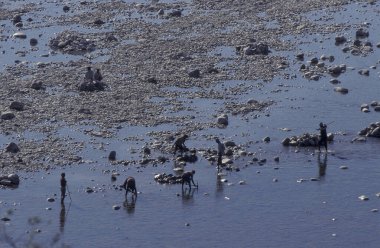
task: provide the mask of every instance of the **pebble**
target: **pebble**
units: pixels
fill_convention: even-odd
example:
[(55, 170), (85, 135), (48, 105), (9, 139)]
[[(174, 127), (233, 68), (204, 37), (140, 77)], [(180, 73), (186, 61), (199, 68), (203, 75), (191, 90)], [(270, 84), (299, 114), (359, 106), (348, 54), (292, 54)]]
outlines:
[(343, 170), (345, 170), (349, 168), (346, 166), (340, 166), (339, 168)]
[(185, 226), (190, 226), (190, 223), (185, 223)]
[(279, 179), (275, 178), (274, 177), (273, 182), (278, 182), (278, 180)]
[(56, 200), (53, 198), (47, 198), (47, 201), (50, 202), (54, 202)]
[(119, 205), (115, 205), (111, 208), (113, 208), (113, 210), (118, 210), (122, 207)]
[(319, 181), (319, 179), (317, 178), (310, 178), (310, 181)]
[(247, 183), (243, 180), (241, 180), (240, 182), (239, 180), (239, 185), (245, 185)]
[(371, 212), (378, 212), (378, 209), (372, 209)]
[(225, 200), (230, 200), (230, 198), (228, 197), (224, 197)]

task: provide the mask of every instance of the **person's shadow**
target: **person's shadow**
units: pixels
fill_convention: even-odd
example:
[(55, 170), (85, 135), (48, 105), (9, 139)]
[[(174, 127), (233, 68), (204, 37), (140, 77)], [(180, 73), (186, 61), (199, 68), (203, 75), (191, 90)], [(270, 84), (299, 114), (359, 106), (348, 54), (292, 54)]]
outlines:
[(124, 201), (123, 205), (128, 214), (134, 214), (135, 210), (136, 200), (137, 202), (137, 197), (132, 196), (131, 200), (129, 202), (128, 197), (125, 197), (125, 201)]
[(327, 156), (328, 156), (326, 152), (324, 155), (324, 157), (322, 161), (321, 158), (321, 153), (319, 153), (318, 156), (318, 161), (317, 159), (318, 163), (319, 173), (319, 178), (323, 178), (326, 174), (327, 164)]

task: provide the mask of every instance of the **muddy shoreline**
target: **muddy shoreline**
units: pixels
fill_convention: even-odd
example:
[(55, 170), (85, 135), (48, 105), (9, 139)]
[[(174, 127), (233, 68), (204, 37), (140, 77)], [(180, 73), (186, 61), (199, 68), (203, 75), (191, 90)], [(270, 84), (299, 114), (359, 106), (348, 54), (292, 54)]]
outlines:
[[(295, 62), (277, 55), (276, 51), (293, 51), (296, 55), (297, 47), (291, 42), (285, 41), (283, 37), (306, 33), (338, 33), (350, 27), (342, 25), (328, 24), (321, 25), (308, 20), (303, 14), (309, 11), (331, 8), (339, 10), (342, 5), (355, 2), (370, 6), (376, 2), (346, 1), (313, 1), (226, 1), (211, 3), (200, 1), (186, 1), (174, 3), (126, 3), (122, 1), (84, 2), (64, 4), (55, 2), (51, 16), (40, 16), (43, 6), (31, 3), (15, 10), (8, 9), (6, 4), (0, 4), (1, 20), (5, 27), (28, 34), (21, 49), (2, 50), (2, 57), (12, 53), (21, 54), (18, 62), (7, 61), (7, 67), (1, 71), (0, 108), (2, 114), (9, 111), (13, 112), (14, 118), (0, 121), (1, 134), (17, 144), (21, 150), (16, 153), (5, 152), (5, 143), (0, 158), (3, 173), (25, 170), (48, 169), (52, 167), (83, 163), (86, 159), (76, 155), (88, 144), (63, 137), (59, 132), (60, 128), (87, 125), (94, 126), (85, 133), (91, 137), (117, 138), (118, 130), (126, 126), (158, 126), (164, 124), (173, 125), (177, 130), (152, 133), (150, 146), (154, 145), (153, 139), (163, 143), (158, 150), (166, 154), (174, 136), (184, 133), (195, 135), (197, 131), (217, 126), (216, 117), (222, 113), (249, 118), (260, 118), (273, 102), (257, 101), (255, 105), (245, 102), (239, 102), (238, 96), (246, 90), (244, 84), (228, 92), (212, 88), (223, 82), (230, 80), (248, 81), (259, 87), (258, 80), (270, 83), (275, 76), (286, 78), (293, 76), (282, 70)], [(78, 88), (83, 79), (87, 65), (101, 69), (107, 87), (105, 91), (93, 92), (80, 92)], [(188, 107), (180, 98), (185, 96), (196, 101), (200, 99), (214, 100), (223, 103), (205, 120), (198, 119), (197, 109)], [(23, 57), (44, 47), (49, 46), (51, 62), (25, 62)], [(239, 48), (262, 42), (268, 46), (270, 53), (264, 54), (245, 55)], [(57, 47), (53, 45), (53, 39), (86, 41), (87, 47), (65, 46)], [(67, 30), (55, 34), (45, 33), (44, 29), (51, 26), (68, 27), (76, 26), (78, 30)], [(35, 132), (43, 136), (39, 141), (23, 137), (25, 132)], [(15, 101), (24, 103), (22, 111), (10, 110), (10, 104)], [(76, 56), (64, 62), (54, 62), (56, 55)], [(22, 26), (17, 29), (11, 21), (17, 15), (21, 16)], [(218, 52), (219, 47), (229, 48), (232, 52), (225, 57)], [(2, 41), (19, 42), (19, 38), (10, 38), (2, 31)], [(35, 47), (28, 44), (32, 37), (39, 41)], [(199, 76), (189, 76), (195, 70), (199, 70)], [(38, 82), (42, 88), (31, 87)], [(180, 114), (184, 110), (191, 114)], [(190, 92), (180, 91), (192, 88)], [(159, 102), (153, 99), (166, 99)], [(169, 140), (162, 137), (172, 136)], [(131, 163), (140, 163), (137, 159)]]

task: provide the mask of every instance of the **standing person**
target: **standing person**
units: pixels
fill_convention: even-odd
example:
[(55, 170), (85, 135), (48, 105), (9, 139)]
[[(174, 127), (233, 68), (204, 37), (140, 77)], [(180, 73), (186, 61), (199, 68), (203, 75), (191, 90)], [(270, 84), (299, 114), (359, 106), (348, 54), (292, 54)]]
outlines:
[(225, 149), (225, 145), (223, 143), (222, 144), (218, 138), (217, 137), (216, 142), (218, 145), (218, 159), (217, 163), (218, 169), (219, 171), (219, 166), (222, 165), (222, 156), (224, 155)]
[(61, 173), (60, 186), (61, 184), (61, 203), (63, 203), (65, 198), (67, 183), (66, 179), (65, 178), (65, 173)]
[(318, 143), (318, 148), (320, 152), (320, 147), (323, 145), (325, 148), (326, 153), (327, 151), (327, 125), (321, 122), (319, 125), (321, 127), (317, 130), (320, 130), (320, 139)]
[(96, 71), (94, 75), (94, 81), (96, 82), (100, 82), (103, 78), (101, 74), (100, 69), (96, 69)]
[(193, 177), (195, 173), (195, 170), (191, 170), (193, 171), (184, 172), (184, 174), (182, 176), (182, 189), (183, 191), (183, 187), (186, 182), (189, 186), (189, 187), (191, 191), (191, 183), (195, 186), (196, 186), (193, 180)]
[(185, 144), (184, 144), (187, 139), (188, 139), (188, 134), (187, 136), (186, 134), (178, 138), (175, 142), (173, 146), (174, 146), (174, 153), (175, 155), (178, 149), (181, 153), (185, 151), (186, 151), (187, 148), (186, 148)]
[(85, 75), (85, 82), (87, 82), (92, 83), (94, 79), (94, 72), (93, 72), (91, 67), (87, 67), (87, 71)]
[(127, 178), (122, 186), (126, 191), (125, 195), (127, 196), (128, 192), (131, 192), (136, 198), (137, 196), (137, 192), (135, 179), (132, 177), (127, 177)]

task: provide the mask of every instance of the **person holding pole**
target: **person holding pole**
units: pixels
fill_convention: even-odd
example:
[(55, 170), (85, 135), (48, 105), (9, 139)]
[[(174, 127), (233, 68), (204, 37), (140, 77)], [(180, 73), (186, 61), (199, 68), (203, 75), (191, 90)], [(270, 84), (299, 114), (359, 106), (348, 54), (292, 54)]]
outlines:
[(60, 186), (61, 184), (61, 203), (63, 203), (65, 198), (67, 185), (67, 182), (65, 178), (65, 173), (61, 173)]

